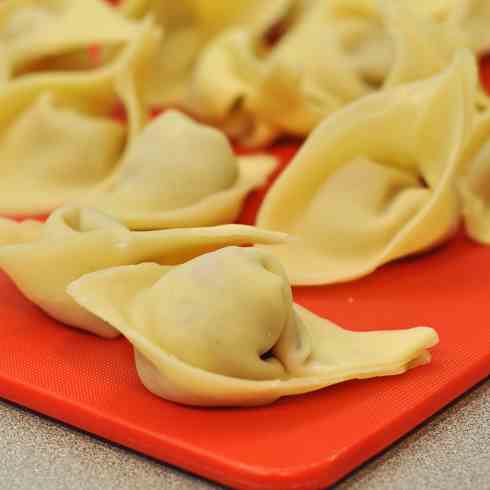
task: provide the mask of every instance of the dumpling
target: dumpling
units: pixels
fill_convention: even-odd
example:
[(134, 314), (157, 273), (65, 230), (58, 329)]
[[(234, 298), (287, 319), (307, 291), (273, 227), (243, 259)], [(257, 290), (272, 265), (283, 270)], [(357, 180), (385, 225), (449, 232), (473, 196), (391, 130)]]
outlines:
[(463, 155), (462, 162), (462, 170), (463, 176), (460, 180), (459, 186), (463, 202), (463, 212), (466, 229), (470, 237), (483, 244), (490, 244), (490, 112), (487, 112), (480, 117)]
[(455, 49), (463, 43), (461, 36), (445, 25), (417, 15), (400, 2), (377, 2), (369, 0), (336, 0), (328, 2), (311, 2), (289, 22), (287, 31), (270, 50), (264, 49), (264, 39), (247, 29), (226, 30), (206, 47), (195, 70), (189, 104), (203, 117), (207, 118), (244, 143), (254, 146), (264, 144), (282, 132), (300, 135), (308, 134), (325, 116), (347, 104), (375, 90), (425, 78), (440, 71), (449, 64)]
[(281, 264), (273, 257), (255, 248), (229, 247), (201, 256), (177, 267), (166, 267), (151, 263), (109, 269), (84, 276), (70, 285), (67, 290), (80, 305), (118, 329), (134, 346), (136, 366), (141, 380), (150, 391), (166, 399), (184, 404), (207, 406), (251, 406), (269, 403), (283, 396), (310, 392), (345, 380), (399, 374), (431, 360), (427, 349), (438, 343), (437, 333), (430, 328), (421, 327), (397, 331), (379, 331), (359, 333), (345, 330), (293, 303), (292, 294)]
[(43, 70), (50, 67), (50, 62), (58, 69), (83, 69), (91, 66), (87, 50), (91, 45), (112, 46), (124, 45), (135, 37), (139, 30), (139, 26), (120, 15), (103, 1), (99, 0), (44, 0), (40, 2), (36, 0), (4, 0), (0, 5), (0, 42), (4, 47), (13, 76), (27, 72)]
[[(0, 103), (2, 107), (0, 114), (0, 213), (14, 215), (36, 215), (48, 213), (68, 200), (77, 198), (102, 182), (112, 174), (124, 153), (127, 144), (139, 130), (144, 121), (138, 94), (140, 79), (145, 74), (142, 65), (154, 48), (157, 36), (150, 23), (146, 23), (139, 35), (111, 65), (93, 72), (81, 75), (67, 74), (51, 74), (31, 76), (0, 86)], [(128, 129), (111, 118), (114, 107), (122, 101), (128, 116)]]
[(365, 98), (334, 114), (315, 130), (290, 165), (274, 184), (265, 199), (257, 217), (257, 226), (267, 229), (283, 231), (295, 236), (295, 240), (269, 249), (285, 266), (291, 283), (297, 285), (325, 284), (352, 280), (368, 274), (389, 261), (426, 250), (446, 240), (457, 229), (461, 211), (455, 183), (462, 151), (472, 128), (477, 74), (475, 60), (469, 52), (462, 52), (447, 70), (431, 79), (389, 90)]
[(4, 218), (0, 218), (0, 245), (17, 244), (31, 242), (39, 237), (43, 226), (41, 222), (32, 220), (27, 220), (20, 222)]
[(54, 318), (69, 325), (109, 338), (119, 335), (116, 330), (78, 306), (66, 293), (66, 288), (69, 283), (87, 273), (119, 265), (127, 265), (150, 261), (168, 265), (179, 264), (196, 256), (227, 245), (247, 245), (257, 243), (277, 243), (285, 239), (285, 235), (258, 230), (250, 226), (240, 225), (147, 232), (132, 232), (120, 223), (105, 215), (94, 210), (65, 207), (53, 212), (39, 233), (33, 233), (20, 244), (0, 246), (0, 268), (4, 270), (25, 296)]
[(187, 4), (181, 1), (139, 0), (127, 0), (122, 2), (119, 8), (124, 15), (131, 19), (141, 19), (150, 14), (163, 30), (163, 35), (159, 44), (158, 52), (153, 61), (151, 75), (146, 81), (144, 90), (142, 92), (143, 100), (146, 106), (167, 105), (178, 105), (187, 89), (187, 84), (193, 64), (205, 40), (206, 35), (197, 28), (196, 20)]
[(139, 19), (146, 15), (151, 14), (164, 31), (159, 51), (152, 68), (152, 75), (148, 80), (144, 92), (145, 103), (151, 106), (181, 106), (185, 100), (194, 66), (208, 40), (225, 27), (243, 23), (260, 28), (270, 25), (281, 10), (287, 9), (294, 0), (261, 0), (215, 1), (211, 2), (198, 0), (172, 1), (148, 0), (127, 0), (122, 2), (120, 10), (130, 18)]
[(200, 124), (179, 112), (169, 111), (152, 120), (134, 140), (114, 177), (103, 187), (82, 202), (103, 211), (122, 221), (131, 229), (156, 229), (177, 227), (206, 226), (233, 222), (239, 214), (246, 195), (253, 189), (262, 185), (276, 166), (275, 158), (265, 155), (236, 157), (225, 136), (216, 129)]

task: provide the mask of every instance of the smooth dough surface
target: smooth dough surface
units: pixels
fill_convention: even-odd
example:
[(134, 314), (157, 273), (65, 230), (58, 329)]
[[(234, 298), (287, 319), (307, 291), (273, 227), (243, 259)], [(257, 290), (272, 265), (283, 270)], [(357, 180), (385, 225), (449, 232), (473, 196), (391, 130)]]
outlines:
[(223, 32), (206, 46), (196, 66), (189, 105), (243, 143), (253, 146), (264, 144), (283, 132), (305, 136), (328, 115), (360, 97), (377, 90), (425, 78), (439, 72), (449, 64), (456, 49), (465, 43), (459, 30), (418, 13), (402, 2), (363, 0), (334, 0), (329, 2), (306, 2), (302, 8), (284, 12), (277, 22), (284, 25), (285, 33), (268, 49), (262, 35), (242, 26)]
[(87, 50), (90, 46), (97, 45), (101, 48), (124, 45), (136, 36), (139, 28), (137, 24), (125, 18), (101, 0), (45, 0), (41, 2), (34, 0), (4, 0), (0, 6), (0, 43), (5, 47), (5, 54), (11, 69), (10, 76), (36, 71), (51, 69), (63, 70), (70, 69), (78, 70), (93, 67)]
[[(146, 117), (142, 112), (138, 94), (145, 71), (144, 66), (155, 47), (159, 35), (148, 21), (142, 26), (139, 34), (111, 64), (93, 72), (80, 74), (66, 73), (33, 75), (0, 86), (0, 102), (2, 109), (0, 116), (0, 213), (14, 215), (38, 215), (48, 213), (68, 200), (75, 199), (103, 182), (112, 175), (132, 139), (139, 131)], [(122, 104), (128, 116), (127, 128), (113, 120), (111, 114), (118, 104)]]
[(282, 396), (304, 393), (351, 379), (398, 374), (431, 360), (427, 349), (438, 343), (438, 337), (433, 329), (425, 327), (394, 331), (378, 331), (359, 333), (345, 330), (293, 303), (291, 289), (280, 263), (272, 256), (255, 248), (227, 247), (218, 251), (204, 255), (176, 267), (164, 267), (150, 263), (127, 267), (119, 267), (84, 276), (70, 285), (68, 291), (81, 305), (119, 330), (134, 346), (137, 371), (142, 381), (149, 390), (166, 399), (185, 404), (209, 406), (243, 406), (267, 404)]
[(490, 112), (486, 111), (477, 121), (472, 136), (465, 149), (462, 160), (461, 177), (459, 181), (459, 188), (463, 203), (463, 213), (467, 232), (471, 238), (483, 244), (490, 244)]
[(181, 106), (185, 101), (188, 92), (194, 66), (207, 42), (224, 29), (233, 25), (246, 25), (256, 30), (266, 31), (273, 24), (276, 17), (291, 4), (298, 3), (298, 0), (254, 0), (218, 1), (187, 0), (181, 1), (139, 0), (128, 0), (121, 3), (120, 11), (130, 18), (139, 19), (148, 15), (152, 15), (164, 32), (160, 45), (159, 51), (152, 68), (152, 75), (148, 80), (143, 95), (146, 104), (152, 106)]
[(83, 202), (116, 217), (132, 229), (155, 229), (176, 227), (207, 226), (233, 222), (241, 210), (244, 199), (250, 191), (262, 185), (276, 166), (276, 159), (266, 155), (236, 157), (225, 136), (214, 128), (198, 123), (177, 111), (169, 111), (152, 120), (133, 141), (117, 172), (107, 183)]
[(478, 55), (485, 54), (490, 48), (490, 33), (488, 27), (490, 20), (490, 3), (486, 0), (457, 0), (454, 4), (451, 14), (449, 16), (449, 23), (462, 32), (465, 37), (465, 43), (470, 48)]
[(41, 222), (32, 220), (27, 220), (20, 222), (5, 218), (0, 218), (0, 246), (31, 242), (39, 237), (43, 226)]
[(297, 238), (283, 245), (270, 247), (270, 251), (282, 261), (293, 285), (325, 284), (352, 280), (368, 274), (386, 262), (431, 248), (449, 237), (457, 228), (460, 217), (460, 205), (455, 183), (462, 152), (471, 131), (475, 109), (473, 103), (477, 82), (476, 65), (471, 53), (463, 51), (443, 73), (430, 79), (390, 90), (367, 97), (334, 114), (315, 130), (290, 165), (274, 184), (265, 199), (257, 217), (258, 227), (286, 232)]
[(2, 229), (7, 226), (20, 236), (15, 244), (0, 246), (0, 268), (6, 272), (24, 295), (54, 318), (69, 325), (109, 338), (119, 335), (118, 331), (77, 305), (65, 291), (68, 284), (86, 273), (120, 265), (136, 264), (149, 261), (167, 265), (178, 264), (203, 253), (228, 245), (247, 245), (257, 243), (277, 243), (285, 239), (285, 235), (267, 232), (246, 225), (227, 225), (215, 227), (168, 230), (149, 232), (132, 232), (119, 222), (104, 214), (92, 209), (65, 207), (53, 212), (41, 229), (32, 229), (33, 225), (16, 225), (0, 221), (0, 244), (2, 240)]

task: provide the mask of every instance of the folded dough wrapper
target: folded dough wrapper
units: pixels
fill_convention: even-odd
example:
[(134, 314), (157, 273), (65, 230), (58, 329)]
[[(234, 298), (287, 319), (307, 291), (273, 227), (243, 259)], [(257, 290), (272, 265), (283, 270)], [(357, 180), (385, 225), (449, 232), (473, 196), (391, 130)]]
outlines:
[(475, 109), (473, 104), (477, 83), (476, 61), (468, 51), (462, 51), (448, 69), (433, 78), (381, 92), (364, 98), (328, 118), (314, 131), (286, 170), (276, 181), (267, 195), (258, 214), (257, 225), (262, 228), (287, 232), (296, 238), (284, 244), (267, 248), (284, 264), (292, 285), (326, 284), (352, 280), (368, 274), (387, 262), (432, 248), (450, 237), (457, 229), (461, 213), (459, 197), (455, 185), (463, 150), (471, 131)]
[(39, 238), (43, 225), (41, 222), (33, 220), (26, 220), (22, 222), (18, 222), (7, 218), (0, 218), (0, 246), (2, 245), (17, 244), (31, 242)]
[(119, 7), (122, 13), (132, 19), (138, 19), (151, 14), (164, 31), (158, 54), (152, 68), (152, 75), (148, 80), (144, 92), (144, 103), (151, 106), (182, 106), (188, 92), (194, 66), (207, 42), (223, 29), (232, 25), (246, 25), (257, 31), (264, 32), (274, 25), (275, 21), (294, 5), (300, 3), (296, 0), (258, 0), (216, 1), (186, 0), (177, 2), (154, 0), (126, 0)]
[(151, 263), (109, 269), (84, 276), (70, 285), (68, 291), (78, 303), (119, 330), (134, 346), (136, 366), (141, 380), (150, 391), (166, 399), (184, 404), (206, 406), (249, 406), (267, 404), (283, 396), (311, 392), (346, 380), (398, 374), (430, 361), (428, 349), (439, 341), (434, 329), (421, 327), (404, 330), (359, 332), (345, 330), (293, 303), (291, 290), (283, 269), (277, 259), (256, 248), (228, 247), (202, 256), (176, 267), (166, 267)]
[(235, 156), (231, 146), (224, 135), (214, 128), (195, 122), (190, 118), (176, 111), (168, 111), (150, 122), (133, 141), (116, 173), (92, 194), (83, 199), (83, 204), (102, 210), (125, 223), (129, 228), (141, 230), (212, 225), (231, 223), (239, 216), (245, 198), (250, 191), (264, 184), (276, 166), (277, 160), (269, 155)]
[(5, 54), (11, 68), (11, 75), (15, 75), (45, 69), (47, 59), (59, 70), (68, 69), (83, 69), (91, 66), (87, 49), (92, 46), (109, 47), (122, 46), (137, 37), (139, 26), (118, 13), (103, 1), (97, 0), (42, 0), (4, 0), (0, 5), (0, 41), (5, 49)]
[[(48, 213), (68, 200), (77, 198), (109, 178), (117, 167), (132, 139), (138, 133), (146, 118), (142, 111), (138, 92), (145, 74), (145, 67), (158, 42), (159, 35), (150, 21), (142, 24), (139, 34), (111, 64), (93, 72), (34, 74), (0, 86), (0, 102), (2, 109), (0, 116), (0, 213), (12, 215), (39, 215)], [(111, 114), (118, 103), (122, 103), (128, 116), (127, 129), (112, 119)]]
[(417, 14), (401, 2), (365, 0), (333, 0), (329, 2), (311, 2), (297, 15), (287, 31), (271, 49), (265, 51), (261, 35), (242, 26), (222, 33), (206, 46), (194, 72), (189, 103), (202, 116), (219, 125), (232, 136), (251, 146), (263, 145), (282, 132), (305, 136), (328, 115), (354, 100), (376, 90), (426, 78), (440, 71), (450, 64), (455, 50), (464, 45), (463, 35), (451, 26)]
[(467, 234), (476, 241), (483, 244), (490, 244), (490, 112), (486, 111), (478, 119), (469, 142), (466, 147), (462, 158), (461, 171), (462, 176), (459, 181), (459, 188), (463, 203), (463, 212)]
[[(0, 266), (26, 297), (54, 318), (69, 325), (109, 338), (119, 335), (118, 331), (77, 305), (65, 291), (69, 283), (87, 273), (120, 265), (128, 265), (151, 261), (166, 265), (179, 264), (206, 252), (230, 245), (250, 245), (256, 243), (277, 243), (286, 239), (284, 234), (273, 233), (242, 225), (228, 225), (216, 227), (167, 230), (151, 232), (133, 232), (117, 221), (106, 215), (95, 210), (65, 207), (53, 212), (40, 231), (32, 229), (32, 225), (11, 222), (7, 223), (7, 245), (0, 246)], [(12, 243), (16, 235), (20, 243)], [(0, 222), (0, 234), (5, 225)]]

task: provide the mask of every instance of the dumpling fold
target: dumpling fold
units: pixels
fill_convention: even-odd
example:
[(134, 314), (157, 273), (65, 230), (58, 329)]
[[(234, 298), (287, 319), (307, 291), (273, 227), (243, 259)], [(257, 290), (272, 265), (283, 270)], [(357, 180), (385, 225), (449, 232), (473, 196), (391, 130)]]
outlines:
[(267, 229), (284, 231), (296, 238), (285, 244), (268, 248), (284, 265), (293, 285), (328, 284), (356, 279), (395, 259), (427, 250), (443, 242), (455, 232), (459, 223), (461, 211), (456, 182), (463, 150), (472, 129), (477, 75), (474, 57), (463, 50), (448, 69), (433, 78), (384, 91), (362, 99), (326, 119), (311, 135), (287, 169), (276, 181), (267, 195), (258, 214), (257, 226)]
[(18, 222), (7, 218), (0, 218), (0, 245), (17, 244), (30, 242), (36, 239), (40, 236), (43, 225), (41, 222), (32, 220), (26, 220), (22, 222)]
[(479, 117), (471, 137), (463, 154), (461, 170), (462, 176), (459, 181), (459, 189), (462, 197), (464, 218), (467, 233), (473, 239), (482, 244), (490, 244), (490, 112), (487, 111)]
[(264, 184), (278, 163), (275, 158), (264, 154), (236, 157), (226, 137), (216, 129), (199, 123), (176, 111), (168, 111), (151, 121), (133, 141), (114, 176), (81, 202), (101, 210), (125, 223), (129, 228), (141, 230), (197, 226), (207, 226), (233, 222), (239, 215), (245, 198), (250, 191)]
[(265, 144), (283, 132), (298, 135), (307, 135), (328, 115), (355, 100), (374, 91), (426, 78), (439, 72), (450, 64), (455, 50), (464, 44), (464, 38), (459, 30), (417, 14), (402, 2), (367, 0), (332, 0), (328, 2), (306, 2), (286, 23), (286, 31), (272, 47), (266, 48), (262, 34), (242, 26), (224, 31), (207, 45), (199, 59), (194, 72), (190, 95), (189, 108), (218, 125), (242, 143), (254, 146)]
[(256, 248), (227, 247), (172, 268), (151, 263), (109, 269), (84, 276), (70, 285), (67, 292), (82, 306), (119, 330), (134, 346), (136, 366), (141, 380), (150, 391), (166, 399), (184, 404), (208, 406), (249, 406), (269, 403), (283, 396), (310, 392), (346, 380), (398, 374), (430, 361), (428, 349), (438, 342), (435, 330), (426, 327), (389, 331), (356, 332), (345, 330), (293, 303), (291, 290), (282, 266), (274, 257)]
[[(67, 201), (84, 195), (112, 175), (134, 136), (138, 133), (146, 118), (142, 111), (138, 94), (145, 71), (145, 66), (158, 40), (158, 33), (149, 21), (141, 27), (139, 34), (116, 59), (113, 63), (98, 70), (77, 75), (70, 73), (31, 75), (10, 83), (0, 86), (0, 102), (2, 109), (0, 116), (0, 213), (11, 215), (37, 215), (46, 214)], [(122, 104), (128, 116), (127, 128), (113, 120), (112, 114), (117, 104)]]
[(11, 70), (11, 76), (48, 69), (65, 70), (78, 70), (90, 67), (88, 48), (95, 45), (102, 47), (114, 47), (123, 46), (137, 35), (139, 28), (138, 24), (127, 19), (101, 0), (45, 0), (41, 2), (36, 0), (4, 0), (0, 5), (0, 42), (5, 48), (5, 54)]
[[(109, 338), (119, 335), (118, 331), (77, 305), (65, 291), (69, 283), (87, 273), (120, 265), (138, 264), (142, 262), (151, 261), (167, 265), (179, 264), (203, 253), (229, 245), (248, 245), (256, 243), (276, 243), (285, 239), (285, 234), (268, 232), (244, 225), (228, 225), (215, 227), (169, 230), (150, 232), (132, 232), (119, 222), (104, 214), (92, 209), (65, 207), (54, 211), (40, 230), (31, 230), (27, 224), (8, 224), (9, 228), (19, 236), (18, 243), (0, 246), (0, 267), (12, 280), (23, 294), (52, 317), (69, 325)], [(0, 221), (0, 234), (2, 229)]]

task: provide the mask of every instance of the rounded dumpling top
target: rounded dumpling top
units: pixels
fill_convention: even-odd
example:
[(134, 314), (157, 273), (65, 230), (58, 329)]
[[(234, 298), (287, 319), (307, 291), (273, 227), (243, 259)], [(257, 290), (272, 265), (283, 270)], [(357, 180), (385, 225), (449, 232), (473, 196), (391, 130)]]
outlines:
[(311, 350), (307, 333), (293, 309), (292, 296), (288, 282), (282, 267), (276, 259), (256, 249), (228, 247), (214, 253), (198, 257), (177, 268), (170, 270), (151, 288), (142, 291), (135, 299), (131, 309), (131, 317), (141, 333), (167, 352), (196, 367), (219, 374), (239, 378), (261, 380), (281, 378), (288, 372), (293, 371), (298, 360), (305, 361)]
[[(150, 211), (156, 208), (163, 212), (189, 206), (208, 196), (232, 187), (238, 178), (239, 171), (237, 162), (231, 147), (223, 134), (213, 128), (196, 123), (184, 115), (174, 111), (170, 111), (149, 124), (130, 149), (122, 164), (121, 170), (114, 182), (110, 194), (110, 200), (116, 207), (118, 201), (137, 200), (137, 209)], [(144, 188), (144, 192), (134, 193), (135, 186)], [(156, 169), (159, 175), (154, 175)]]

